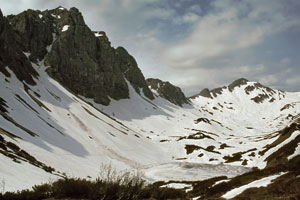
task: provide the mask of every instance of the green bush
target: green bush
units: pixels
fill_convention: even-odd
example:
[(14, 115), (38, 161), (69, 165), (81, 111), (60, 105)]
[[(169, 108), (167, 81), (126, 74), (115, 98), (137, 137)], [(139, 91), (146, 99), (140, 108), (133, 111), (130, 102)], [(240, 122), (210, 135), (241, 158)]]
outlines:
[(67, 178), (65, 179), (60, 179), (53, 183), (51, 189), (51, 194), (53, 197), (60, 198), (70, 197), (71, 198), (86, 198), (90, 192), (91, 184), (92, 186), (93, 182), (88, 181), (84, 179)]
[(51, 198), (58, 199), (62, 198), (85, 199), (101, 199), (106, 200), (117, 199), (128, 200), (151, 199), (185, 199), (186, 195), (184, 191), (171, 188), (161, 188), (159, 184), (152, 184), (145, 186), (144, 181), (141, 177), (141, 174), (137, 172), (132, 172), (126, 171), (118, 172), (109, 165), (101, 166), (101, 172), (98, 179), (94, 181), (77, 178), (68, 178), (60, 179), (50, 184), (35, 185), (31, 190), (24, 190), (16, 192), (6, 192), (4, 195), (0, 196), (0, 200), (4, 199), (11, 200), (27, 199), (34, 200)]
[(138, 199), (162, 199), (160, 200), (167, 199), (186, 199), (187, 196), (184, 190), (182, 190), (171, 188), (163, 187), (165, 188), (160, 187), (156, 184), (153, 184), (149, 185), (142, 190), (141, 191), (138, 197)]

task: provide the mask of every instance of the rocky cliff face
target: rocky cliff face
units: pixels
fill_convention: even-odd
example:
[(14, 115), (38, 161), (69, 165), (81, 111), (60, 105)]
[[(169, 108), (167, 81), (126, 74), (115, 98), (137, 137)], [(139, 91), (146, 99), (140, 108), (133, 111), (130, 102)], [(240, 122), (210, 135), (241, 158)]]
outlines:
[(3, 17), (1, 10), (0, 11), (0, 71), (7, 77), (11, 76), (7, 68), (13, 71), (19, 80), (27, 82), (29, 84), (34, 85), (35, 83), (33, 77), (37, 77), (38, 75), (25, 55), (22, 50), (22, 46), (20, 46), (21, 41), (15, 32), (11, 27), (8, 22), (7, 18)]
[(111, 98), (118, 100), (125, 98), (129, 98), (129, 91), (127, 81), (132, 85), (137, 93), (143, 94), (150, 99), (154, 98), (146, 83), (145, 79), (138, 66), (134, 58), (122, 47), (113, 48), (104, 32), (92, 32), (86, 24), (79, 10), (73, 7), (69, 10), (59, 7), (53, 10), (40, 11), (28, 10), (18, 15), (11, 15), (7, 17), (22, 51), (31, 53), (29, 58), (31, 62), (37, 62), (43, 60), (48, 67), (47, 72), (63, 85), (75, 93), (89, 98), (93, 98), (97, 103), (108, 105)]
[(160, 79), (156, 79), (150, 78), (146, 80), (151, 89), (156, 90), (158, 94), (158, 95), (172, 103), (177, 105), (181, 106), (184, 104), (190, 103), (189, 102), (180, 88), (175, 86), (168, 82), (161, 81)]

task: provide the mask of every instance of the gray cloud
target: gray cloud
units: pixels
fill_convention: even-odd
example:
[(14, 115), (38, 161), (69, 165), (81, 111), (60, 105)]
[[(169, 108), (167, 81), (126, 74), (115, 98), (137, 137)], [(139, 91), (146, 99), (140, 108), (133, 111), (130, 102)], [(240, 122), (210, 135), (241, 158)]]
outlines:
[[(67, 8), (75, 6), (80, 9), (88, 25), (94, 30), (104, 30), (108, 35), (114, 46), (124, 46), (136, 59), (146, 77), (157, 77), (171, 82), (181, 87), (187, 95), (191, 95), (206, 87), (212, 88), (227, 84), (238, 78), (243, 77), (285, 90), (299, 90), (299, 58), (295, 55), (291, 55), (291, 49), (300, 52), (300, 45), (286, 42), (289, 32), (299, 36), (300, 30), (299, 14), (300, 3), (296, 0), (289, 0), (285, 1), (275, 0), (271, 2), (266, 0), (243, 0), (203, 1), (191, 0), (187, 1), (131, 0), (55, 0), (51, 1), (41, 0), (24, 0), (20, 1), (12, 0), (1, 4), (1, 8), (4, 14), (15, 14), (29, 8), (38, 9), (51, 9), (61, 5)], [(274, 44), (279, 47), (274, 49)]]

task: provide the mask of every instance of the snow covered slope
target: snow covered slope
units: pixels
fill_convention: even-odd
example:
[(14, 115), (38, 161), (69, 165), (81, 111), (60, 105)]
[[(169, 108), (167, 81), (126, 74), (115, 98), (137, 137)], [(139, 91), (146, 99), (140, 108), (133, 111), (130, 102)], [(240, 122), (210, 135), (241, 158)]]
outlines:
[[(210, 98), (199, 96), (192, 99), (190, 105), (186, 104), (181, 107), (175, 105), (157, 96), (154, 101), (150, 101), (142, 95), (137, 94), (128, 82), (130, 93), (130, 98), (117, 101), (112, 99), (109, 106), (98, 105), (91, 99), (76, 96), (47, 75), (43, 62), (33, 65), (39, 74), (36, 86), (30, 86), (18, 80), (10, 70), (11, 77), (7, 78), (0, 74), (1, 85), (0, 89), (2, 106), (7, 112), (1, 112), (0, 122), (1, 134), (7, 142), (12, 142), (42, 163), (55, 169), (52, 174), (33, 165), (21, 158), (9, 159), (1, 153), (0, 156), (3, 161), (0, 167), (1, 177), (6, 183), (6, 190), (12, 190), (26, 188), (38, 183), (47, 181), (51, 178), (66, 174), (70, 176), (89, 177), (97, 177), (101, 164), (110, 164), (119, 169), (130, 168), (144, 171), (146, 178), (151, 181), (160, 180), (199, 180), (221, 175), (226, 175), (230, 177), (243, 173), (250, 170), (241, 166), (264, 168), (267, 163), (266, 158), (282, 146), (295, 138), (300, 134), (299, 130), (294, 132), (276, 145), (269, 146), (280, 138), (281, 130), (295, 122), (299, 123), (300, 93), (290, 93), (273, 90), (270, 94), (263, 88), (258, 88), (248, 93), (244, 89), (257, 83), (251, 82), (235, 87), (231, 92), (227, 87), (222, 89), (222, 93)], [(262, 102), (258, 103), (252, 99), (263, 93), (267, 93), (273, 101), (266, 99)], [(13, 152), (9, 147), (7, 152)], [(28, 177), (34, 177), (29, 182)], [(22, 172), (26, 169), (27, 175)]]
[[(150, 87), (152, 93), (147, 89), (135, 85), (134, 72), (139, 70), (136, 65), (128, 65), (133, 72), (118, 70), (124, 87), (129, 98), (110, 98), (110, 91), (105, 91), (105, 103), (110, 105), (97, 104), (93, 98), (88, 98), (76, 94), (86, 94), (72, 91), (50, 77), (46, 71), (49, 68), (39, 56), (47, 56), (52, 50), (51, 48), (59, 36), (53, 32), (53, 42), (45, 49), (45, 55), (35, 55), (31, 52), (18, 52), (17, 56), (25, 62), (28, 69), (33, 69), (24, 80), (18, 78), (26, 72), (22, 66), (7, 66), (1, 70), (0, 79), (0, 183), (5, 183), (5, 191), (22, 189), (63, 176), (71, 176), (87, 178), (97, 178), (102, 164), (110, 164), (119, 170), (128, 168), (142, 171), (148, 181), (167, 180), (202, 180), (223, 175), (233, 177), (248, 171), (253, 167), (263, 168), (273, 163), (276, 152), (283, 151), (281, 147), (299, 139), (300, 107), (300, 93), (292, 93), (275, 90), (244, 79), (237, 80), (228, 86), (204, 92), (194, 96), (180, 107), (161, 97), (154, 88)], [(283, 161), (288, 160), (299, 155), (299, 142), (284, 153)], [(111, 47), (107, 46), (111, 54), (115, 55)], [(128, 55), (121, 59), (126, 64)], [(72, 30), (65, 28), (64, 35)], [(68, 77), (74, 81), (79, 77)], [(148, 97), (154, 93), (154, 100)], [(79, 70), (79, 75), (86, 76)], [(119, 97), (118, 91), (113, 96)], [(119, 66), (124, 67), (121, 61)], [(68, 37), (73, 38), (71, 33)], [(73, 74), (72, 70), (67, 73)]]
[[(262, 161), (275, 150), (271, 148), (264, 153), (261, 152), (267, 144), (270, 144), (278, 138), (282, 129), (296, 121), (299, 117), (300, 93), (291, 93), (274, 90), (267, 91), (265, 87), (261, 86), (250, 91), (245, 89), (260, 84), (253, 82), (248, 82), (243, 85), (237, 86), (230, 91), (228, 87), (223, 88), (220, 93), (213, 98), (209, 98), (198, 96), (190, 99), (193, 104), (189, 105), (185, 104), (183, 108), (177, 107), (160, 98), (156, 98), (153, 102), (156, 106), (145, 106), (132, 99), (128, 100), (114, 101), (109, 107), (99, 106), (108, 114), (113, 115), (124, 123), (137, 131), (141, 131), (146, 135), (153, 140), (160, 141), (162, 146), (168, 146), (170, 152), (175, 160), (182, 160), (201, 163), (231, 163), (235, 165), (239, 165), (264, 167), (266, 163)], [(256, 103), (255, 99), (265, 94), (269, 97)], [(289, 139), (290, 140), (297, 135), (292, 135)], [(131, 114), (125, 114), (130, 110)]]
[[(19, 81), (10, 70), (11, 78), (7, 78), (0, 74), (1, 85), (0, 90), (2, 102), (2, 106), (6, 109), (6, 112), (1, 112), (0, 120), (1, 134), (7, 142), (11, 142), (23, 149), (39, 161), (53, 167), (60, 174), (65, 173), (70, 176), (90, 177), (96, 177), (99, 172), (101, 164), (111, 164), (119, 169), (130, 168), (138, 168), (142, 165), (167, 162), (170, 157), (157, 143), (150, 140), (143, 136), (141, 132), (135, 131), (113, 118), (105, 114), (86, 103), (65, 89), (45, 73), (45, 66), (34, 65), (40, 76), (36, 86), (29, 86)], [(0, 154), (1, 159), (6, 159), (1, 164), (0, 168), (1, 178), (6, 181), (6, 189), (21, 189), (43, 181), (47, 181), (49, 177), (54, 176), (44, 171), (45, 178), (32, 179), (31, 184), (28, 184), (28, 178), (35, 175), (37, 170), (43, 173), (39, 168), (28, 165), (26, 161), (19, 159), (9, 161), (3, 154)], [(19, 169), (19, 165), (23, 165), (23, 169), (12, 173), (9, 169)], [(27, 171), (28, 175), (24, 177), (23, 170)], [(7, 152), (13, 151), (8, 147)]]

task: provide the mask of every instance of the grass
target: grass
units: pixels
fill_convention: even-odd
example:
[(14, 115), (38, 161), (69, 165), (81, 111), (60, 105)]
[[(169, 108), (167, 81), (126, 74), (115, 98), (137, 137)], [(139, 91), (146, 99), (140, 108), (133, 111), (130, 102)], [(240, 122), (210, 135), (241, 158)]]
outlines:
[(225, 163), (229, 163), (239, 161), (241, 161), (242, 156), (242, 152), (239, 152), (232, 154), (232, 156), (224, 156), (223, 158), (225, 161)]
[(179, 141), (185, 139), (194, 140), (198, 140), (206, 138), (209, 139), (213, 140), (215, 139), (210, 136), (205, 134), (206, 133), (201, 132), (197, 132), (197, 133), (192, 134), (188, 136), (182, 136), (177, 139), (177, 141)]
[(199, 150), (201, 149), (205, 151), (213, 153), (220, 154), (220, 152), (216, 151), (214, 151), (215, 147), (216, 146), (208, 146), (207, 148), (199, 147), (201, 146), (187, 144), (186, 146), (185, 144), (186, 153), (189, 154), (193, 153), (195, 150)]
[(297, 123), (292, 123), (290, 126), (285, 128), (280, 131), (279, 132), (279, 136), (273, 143), (269, 144), (264, 147), (264, 150), (260, 151), (259, 154), (259, 155), (263, 156), (267, 151), (283, 142), (287, 139), (292, 135), (294, 131), (298, 129), (297, 127)]
[(281, 176), (277, 179), (275, 179), (275, 182), (271, 184), (267, 187), (262, 187), (244, 191), (242, 194), (234, 199), (250, 199), (248, 200), (257, 199), (290, 199), (290, 197), (296, 199), (300, 192), (300, 167), (300, 157), (299, 155), (283, 164), (280, 164), (260, 170), (256, 168), (251, 171), (241, 175), (237, 176), (226, 182), (221, 183), (209, 188), (206, 192), (201, 199), (217, 199), (228, 191), (233, 189), (250, 183), (251, 182), (261, 179), (265, 177), (280, 173), (281, 172), (287, 172), (285, 175)]
[(294, 177), (297, 177), (298, 173), (293, 172), (284, 175), (280, 177), (267, 187), (255, 188), (250, 188), (246, 190), (241, 194), (235, 197), (234, 199), (265, 199), (285, 199), (296, 200), (300, 199), (300, 177), (296, 178)]
[(129, 171), (117, 172), (109, 165), (103, 165), (102, 170), (99, 176), (96, 180), (91, 180), (76, 178), (68, 178), (60, 179), (52, 183), (48, 183), (34, 186), (31, 190), (24, 190), (16, 192), (7, 192), (2, 195), (0, 193), (0, 200), (28, 200), (51, 199), (97, 199), (110, 200), (117, 199), (128, 200), (151, 199), (186, 199), (186, 193), (182, 190), (170, 188), (162, 188), (160, 184), (156, 183), (147, 185), (146, 186), (139, 173), (130, 173)]
[[(229, 156), (224, 156), (223, 158), (225, 161), (225, 163), (229, 163), (238, 161), (242, 161), (242, 155), (253, 151), (258, 150), (255, 148), (242, 152), (237, 152), (231, 155), (232, 156), (227, 155)], [(247, 161), (248, 160), (244, 159), (242, 165), (247, 165)]]
[(274, 166), (288, 162), (288, 156), (293, 154), (296, 148), (300, 142), (300, 136), (299, 134), (296, 138), (280, 148), (275, 152), (273, 153), (264, 160), (267, 161), (267, 167), (271, 167)]

